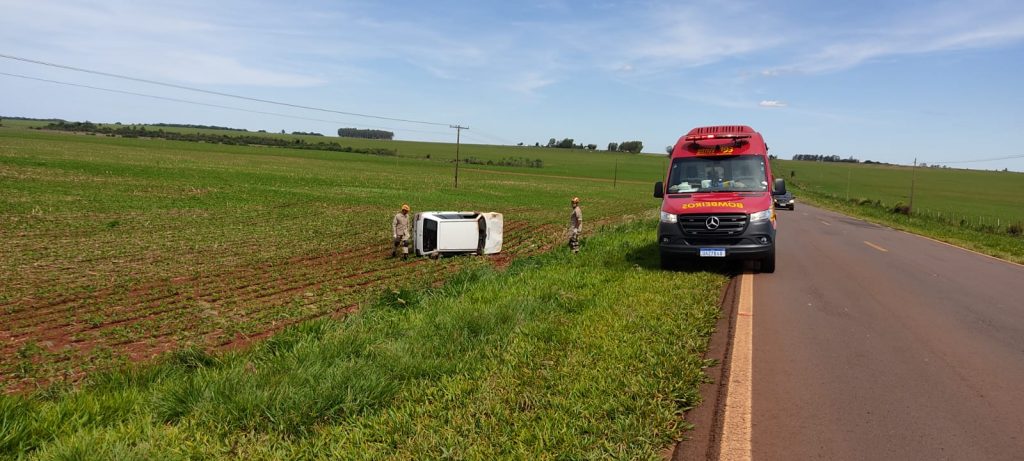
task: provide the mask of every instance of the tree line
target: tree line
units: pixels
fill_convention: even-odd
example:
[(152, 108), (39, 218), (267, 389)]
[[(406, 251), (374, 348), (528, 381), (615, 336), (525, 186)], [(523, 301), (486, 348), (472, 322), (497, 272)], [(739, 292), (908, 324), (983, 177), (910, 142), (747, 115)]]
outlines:
[(851, 156), (844, 159), (837, 155), (802, 154), (797, 154), (793, 156), (793, 160), (807, 161), (824, 162), (856, 163), (861, 161)]
[(390, 131), (371, 129), (343, 128), (338, 128), (338, 136), (343, 137), (370, 139), (393, 140), (394, 133)]
[[(160, 127), (179, 128), (202, 129), (209, 129), (231, 131), (247, 132), (248, 130), (239, 128), (235, 128), (212, 125), (183, 124), (160, 123), (156, 123), (154, 124), (150, 124), (150, 126)], [(114, 124), (116, 125), (120, 125), (120, 121)]]
[(366, 154), (385, 156), (398, 156), (397, 150), (385, 148), (356, 148), (328, 142), (321, 142), (311, 143), (301, 139), (286, 139), (268, 136), (252, 135), (232, 135), (220, 134), (168, 132), (161, 129), (153, 130), (140, 125), (131, 125), (111, 127), (99, 125), (89, 122), (71, 122), (59, 121), (45, 126), (40, 129), (99, 134), (129, 138), (156, 138), (179, 141), (212, 143), (228, 145), (282, 147), (297, 149), (329, 151)]
[[(843, 163), (859, 163), (881, 165), (889, 165), (889, 163), (869, 160), (865, 160), (862, 162), (852, 156), (846, 158), (842, 158), (837, 155), (805, 154), (797, 154), (791, 159), (801, 161), (828, 162)], [(922, 168), (927, 165), (921, 164)]]
[(500, 160), (485, 160), (470, 156), (460, 160), (460, 162), (468, 164), (485, 165), (490, 165), (518, 167), (543, 168), (543, 159), (531, 159), (523, 157), (507, 157)]
[(614, 152), (616, 151), (621, 152), (625, 152), (637, 154), (641, 152), (643, 148), (643, 145), (641, 141), (625, 141), (620, 143), (609, 143), (608, 147), (608, 151)]
[[(564, 138), (560, 141), (555, 138), (550, 138), (547, 144), (543, 146), (548, 148), (577, 149), (595, 151), (599, 147), (595, 144), (577, 144), (573, 138)], [(643, 145), (641, 141), (625, 141), (620, 143), (610, 142), (607, 150), (611, 152), (620, 152), (639, 153), (643, 150)], [(542, 147), (539, 142), (534, 145), (536, 147)], [(519, 143), (518, 146), (523, 146), (523, 143)]]

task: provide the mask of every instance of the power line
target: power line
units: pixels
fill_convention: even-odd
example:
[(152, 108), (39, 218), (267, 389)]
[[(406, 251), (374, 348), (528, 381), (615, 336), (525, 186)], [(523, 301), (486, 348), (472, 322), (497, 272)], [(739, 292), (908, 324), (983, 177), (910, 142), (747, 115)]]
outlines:
[[(396, 130), (394, 128), (364, 125), (346, 121), (328, 120), (271, 112), (207, 103), (196, 101), (155, 95), (114, 89), (61, 81), (29, 76), (4, 72), (0, 72), (1, 75), (55, 84), (101, 91), (182, 103), (258, 114), (276, 116), (278, 117), (336, 124), (361, 126), (368, 128)], [(414, 132), (447, 136), (449, 134), (433, 131), (428, 131), (403, 128), (402, 131)]]
[(294, 104), (244, 96), (208, 90), (124, 75), (87, 69), (15, 56), (0, 53), (0, 58), (15, 60), (35, 64), (103, 76), (162, 86), (196, 92), (275, 105), (323, 112), (401, 122), (440, 126), (448, 126), (451, 124), (445, 123), (397, 118), (342, 111)]
[(335, 121), (296, 116), (278, 113), (254, 110), (181, 99), (147, 94), (87, 85), (48, 79), (4, 72), (0, 72), (1, 75), (62, 85), (116, 93), (149, 98), (182, 103), (239, 111), (260, 114), (277, 116), (312, 121), (331, 123), (340, 123)]
[(1019, 158), (1024, 158), (1024, 154), (1019, 154), (1017, 155), (1012, 155), (1001, 157), (982, 159), (959, 161), (954, 161), (950, 162), (940, 161), (937, 163), (944, 164), (952, 164), (975, 163), (993, 161), (1014, 159)]

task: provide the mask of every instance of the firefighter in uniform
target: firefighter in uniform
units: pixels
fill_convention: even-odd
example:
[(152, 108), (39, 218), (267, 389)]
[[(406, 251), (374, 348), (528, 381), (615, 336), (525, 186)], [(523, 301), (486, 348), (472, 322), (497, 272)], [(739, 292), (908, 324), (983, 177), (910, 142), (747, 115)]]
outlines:
[(580, 244), (579, 241), (579, 236), (582, 231), (582, 212), (579, 205), (580, 199), (577, 197), (573, 197), (571, 203), (572, 211), (570, 215), (569, 222), (570, 226), (569, 231), (569, 247), (573, 253), (578, 253)]
[(399, 213), (394, 216), (392, 224), (393, 236), (393, 250), (390, 256), (396, 257), (400, 247), (403, 260), (407, 258), (409, 253), (410, 235), (410, 231), (409, 216), (410, 208), (407, 204), (403, 204)]

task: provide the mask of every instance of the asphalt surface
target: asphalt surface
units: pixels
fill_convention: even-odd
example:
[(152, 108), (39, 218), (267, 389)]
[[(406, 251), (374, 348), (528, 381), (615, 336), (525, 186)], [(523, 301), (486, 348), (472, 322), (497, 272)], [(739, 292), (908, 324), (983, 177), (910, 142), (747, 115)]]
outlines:
[(779, 210), (777, 272), (754, 276), (752, 412), (752, 455), (754, 460), (830, 459), (901, 460), (1024, 459), (1024, 267), (798, 203), (795, 211)]

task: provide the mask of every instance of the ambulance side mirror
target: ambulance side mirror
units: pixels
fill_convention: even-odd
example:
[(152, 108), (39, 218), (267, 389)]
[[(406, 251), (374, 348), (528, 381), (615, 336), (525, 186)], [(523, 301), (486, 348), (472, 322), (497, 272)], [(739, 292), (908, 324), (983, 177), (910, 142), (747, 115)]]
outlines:
[(656, 198), (663, 198), (664, 195), (663, 184), (661, 181), (655, 183), (653, 196)]

